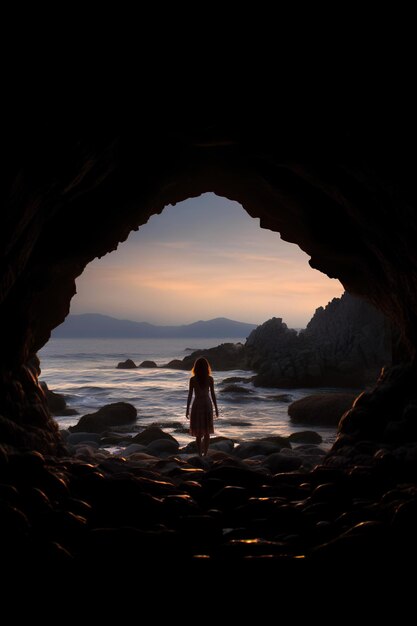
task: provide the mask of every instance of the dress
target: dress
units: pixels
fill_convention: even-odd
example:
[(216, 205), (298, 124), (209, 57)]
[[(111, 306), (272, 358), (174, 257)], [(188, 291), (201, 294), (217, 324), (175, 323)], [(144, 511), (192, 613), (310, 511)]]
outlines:
[(210, 388), (210, 381), (202, 388), (195, 378), (193, 387), (195, 396), (191, 409), (190, 420), (190, 435), (197, 437), (201, 437), (208, 434), (214, 433), (213, 418), (213, 408), (211, 400), (209, 396)]

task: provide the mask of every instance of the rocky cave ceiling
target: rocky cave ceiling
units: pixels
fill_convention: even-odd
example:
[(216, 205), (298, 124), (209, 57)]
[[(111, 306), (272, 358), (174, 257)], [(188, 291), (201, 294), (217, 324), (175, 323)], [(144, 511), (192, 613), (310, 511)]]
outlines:
[(34, 127), (13, 137), (3, 184), (4, 200), (1, 222), (0, 325), (3, 365), (9, 369), (22, 363), (48, 340), (52, 328), (64, 321), (75, 287), (75, 281), (88, 262), (116, 248), (129, 234), (166, 205), (210, 191), (240, 202), (251, 216), (260, 218), (260, 226), (279, 232), (283, 239), (298, 244), (311, 258), (311, 266), (341, 281), (345, 288), (368, 299), (391, 317), (402, 331), (413, 354), (417, 339), (417, 249), (415, 245), (417, 224), (410, 166), (400, 167), (393, 157), (395, 134), (383, 146), (367, 133), (352, 133), (350, 129), (329, 127), (314, 131), (290, 125), (284, 128), (266, 119), (263, 124), (237, 123), (194, 126), (150, 123), (115, 132), (76, 134), (63, 127)]

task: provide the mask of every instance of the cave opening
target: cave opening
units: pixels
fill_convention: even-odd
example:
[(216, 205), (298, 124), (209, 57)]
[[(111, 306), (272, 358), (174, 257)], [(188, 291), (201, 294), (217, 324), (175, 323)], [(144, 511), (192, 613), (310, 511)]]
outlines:
[[(77, 293), (72, 300), (70, 318), (54, 331), (50, 340), (40, 352), (43, 385), (47, 384), (50, 407), (62, 429), (74, 428), (82, 415), (93, 413), (114, 402), (127, 402), (140, 409), (134, 430), (153, 425), (164, 428), (184, 446), (190, 441), (183, 415), (191, 360), (167, 369), (162, 366), (182, 359), (196, 350), (213, 348), (225, 343), (245, 343), (250, 332), (271, 318), (281, 318), (273, 332), (283, 333), (286, 324), (295, 334), (306, 327), (317, 308), (342, 295), (341, 284), (308, 267), (308, 256), (295, 245), (282, 241), (277, 233), (261, 229), (239, 204), (213, 194), (205, 194), (165, 208), (161, 214), (154, 216), (115, 251), (89, 264), (77, 281)], [(238, 440), (278, 434), (285, 435), (302, 428), (290, 423), (287, 415), (288, 403), (309, 393), (300, 391), (307, 380), (282, 380), (254, 388), (248, 381), (255, 375), (250, 361), (242, 356), (233, 362), (225, 355), (225, 362), (215, 361), (214, 376), (220, 392), (221, 416), (216, 424), (216, 434)], [(240, 385), (221, 386), (223, 378), (242, 378)], [(335, 440), (335, 427), (322, 429), (327, 442)], [(131, 371), (115, 368), (127, 360), (140, 367)], [(105, 437), (104, 449), (115, 452), (117, 448)], [(82, 441), (79, 436), (70, 436), (69, 441)], [(127, 444), (131, 435), (118, 438)], [(79, 454), (89, 454), (79, 446)], [(334, 387), (344, 384), (336, 380)]]

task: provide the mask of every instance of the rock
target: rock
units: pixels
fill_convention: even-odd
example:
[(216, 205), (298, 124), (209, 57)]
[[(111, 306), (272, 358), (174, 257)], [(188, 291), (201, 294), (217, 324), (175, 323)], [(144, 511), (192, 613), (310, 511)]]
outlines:
[(259, 441), (264, 442), (262, 441), (274, 443), (280, 447), (280, 448), (285, 449), (291, 449), (291, 443), (289, 442), (289, 438), (284, 436), (278, 435), (269, 435), (271, 436), (264, 437), (259, 440)]
[(223, 393), (234, 393), (245, 394), (249, 394), (253, 393), (253, 390), (246, 387), (242, 387), (236, 384), (229, 384), (221, 389), (222, 394)]
[(213, 495), (212, 502), (212, 506), (221, 510), (226, 509), (226, 510), (235, 508), (243, 504), (248, 498), (248, 493), (246, 487), (232, 485), (228, 485), (223, 488)]
[(113, 433), (109, 432), (109, 433), (106, 432), (101, 435), (100, 440), (100, 446), (119, 445), (128, 445), (132, 437), (128, 435), (124, 434)]
[(178, 442), (174, 438), (173, 440), (165, 438), (157, 439), (153, 441), (147, 445), (147, 450), (150, 454), (154, 454), (158, 455), (163, 454), (175, 454), (178, 452), (179, 446)]
[[(43, 381), (40, 381), (40, 385), (45, 395), (47, 402), (48, 407), (51, 413), (55, 415), (64, 415), (66, 410), (71, 410), (67, 409), (66, 400), (64, 395), (56, 393), (49, 389), (47, 383)], [(66, 413), (67, 415), (76, 414), (76, 413)]]
[(384, 369), (381, 374), (375, 386), (357, 397), (352, 407), (344, 416), (339, 426), (340, 432), (334, 448), (340, 447), (345, 437), (350, 437), (352, 443), (358, 442), (365, 439), (397, 445), (417, 440), (417, 394), (415, 390), (416, 372), (415, 365), (410, 363)]
[(288, 438), (291, 443), (310, 444), (318, 444), (322, 443), (323, 439), (322, 439), (321, 435), (314, 431), (306, 430), (292, 433)]
[(326, 394), (315, 394), (293, 402), (288, 408), (288, 413), (292, 422), (306, 424), (337, 427), (341, 418), (348, 409), (350, 409), (355, 399), (357, 394), (353, 393), (330, 393)]
[(178, 359), (173, 359), (175, 360), (172, 360), (167, 364), (160, 366), (164, 368), (174, 369), (187, 370), (191, 370), (192, 366), (193, 365), (188, 363), (186, 364), (182, 361)]
[(117, 363), (117, 368), (120, 369), (133, 369), (137, 368), (137, 367), (133, 360), (129, 359), (125, 360), (127, 361)]
[(242, 382), (248, 383), (252, 382), (253, 378), (253, 377), (232, 376), (225, 379), (219, 384), (224, 385), (225, 385), (237, 383)]
[(139, 367), (144, 368), (157, 368), (157, 364), (154, 361), (150, 360), (146, 360), (142, 362), (141, 362), (139, 366)]
[(99, 434), (90, 432), (73, 432), (75, 433), (70, 433), (66, 439), (66, 442), (71, 445), (76, 445), (80, 443), (89, 442), (99, 443), (101, 438)]
[(272, 318), (253, 331), (246, 340), (245, 349), (248, 366), (258, 372), (254, 382), (255, 386), (275, 387), (304, 387), (325, 386), (360, 387), (374, 381), (382, 367), (391, 363), (391, 328), (383, 314), (364, 300), (346, 293), (340, 298), (335, 298), (325, 307), (319, 307), (305, 330), (299, 333), (288, 328), (281, 318)]
[(135, 454), (139, 452), (147, 452), (147, 448), (144, 445), (136, 443), (131, 443), (133, 444), (129, 444), (121, 453), (122, 455), (127, 457), (133, 454)]
[(142, 444), (146, 446), (155, 441), (165, 439), (177, 443), (176, 439), (171, 435), (165, 432), (158, 427), (154, 426), (149, 426), (144, 430), (133, 437), (132, 443)]
[(289, 394), (280, 394), (271, 396), (270, 395), (271, 399), (272, 399), (279, 402), (287, 403), (292, 402), (293, 398), (294, 397)]
[(245, 351), (243, 344), (239, 343), (224, 343), (216, 347), (202, 350), (198, 350), (180, 360), (176, 359), (171, 361), (162, 367), (177, 369), (191, 370), (196, 359), (200, 357), (205, 357), (209, 362), (213, 370), (221, 370), (223, 371), (237, 369), (247, 369)]
[[(215, 450), (228, 453), (233, 450), (234, 445), (233, 441), (225, 437), (218, 436), (216, 437), (211, 437), (209, 450)], [(197, 452), (196, 440), (192, 440), (188, 444), (182, 448), (181, 452), (187, 454), (193, 454)]]
[(282, 454), (279, 452), (272, 454), (268, 456), (264, 462), (264, 464), (273, 474), (284, 472), (290, 472), (296, 470), (300, 468), (302, 464), (302, 459), (296, 456), (290, 456)]
[(101, 433), (110, 427), (115, 428), (127, 425), (132, 424), (136, 421), (137, 411), (135, 407), (129, 403), (119, 402), (106, 405), (94, 413), (82, 416), (76, 425), (68, 428), (69, 432), (86, 432)]
[(225, 452), (223, 453), (231, 454), (233, 451), (234, 447), (234, 443), (232, 440), (224, 439), (225, 440), (214, 442), (215, 443), (210, 443), (210, 447), (209, 450), (216, 451)]
[(271, 442), (257, 440), (259, 441), (248, 442), (244, 442), (239, 445), (235, 448), (234, 453), (238, 458), (244, 459), (259, 455), (269, 455), (277, 452), (281, 449), (281, 445)]

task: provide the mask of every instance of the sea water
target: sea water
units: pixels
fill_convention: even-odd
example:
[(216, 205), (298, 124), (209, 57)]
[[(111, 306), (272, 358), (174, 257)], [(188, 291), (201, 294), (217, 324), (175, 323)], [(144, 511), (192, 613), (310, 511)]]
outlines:
[[(128, 402), (135, 406), (138, 412), (137, 424), (131, 432), (151, 424), (158, 424), (171, 433), (183, 446), (193, 439), (187, 432), (188, 422), (185, 415), (190, 372), (160, 367), (174, 359), (181, 359), (196, 349), (213, 347), (226, 342), (236, 342), (245, 340), (221, 338), (199, 339), (117, 339), (113, 338), (93, 339), (53, 339), (39, 353), (42, 372), (40, 379), (46, 382), (51, 390), (65, 395), (68, 407), (77, 410), (79, 414), (74, 416), (55, 416), (60, 428), (65, 429), (77, 423), (80, 417), (112, 402)], [(335, 438), (335, 428), (293, 426), (288, 416), (289, 403), (315, 393), (335, 391), (334, 389), (294, 389), (254, 387), (251, 382), (237, 383), (250, 393), (222, 393), (222, 381), (229, 377), (240, 376), (250, 378), (255, 372), (238, 370), (214, 371), (213, 375), (219, 410), (219, 419), (215, 420), (215, 435), (228, 437), (242, 441), (276, 434), (287, 435), (301, 430), (312, 429), (321, 434), (325, 446), (330, 446)], [(129, 358), (138, 364), (145, 360), (155, 361), (159, 368), (117, 369), (117, 363)]]

